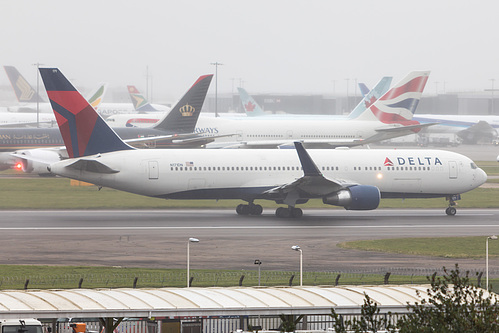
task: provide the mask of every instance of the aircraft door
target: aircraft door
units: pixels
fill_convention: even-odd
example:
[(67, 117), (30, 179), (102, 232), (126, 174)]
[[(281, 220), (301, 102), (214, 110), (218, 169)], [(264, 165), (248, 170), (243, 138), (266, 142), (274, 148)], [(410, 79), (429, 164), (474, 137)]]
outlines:
[(293, 137), (293, 131), (292, 130), (288, 130), (287, 133), (287, 137), (288, 139), (292, 139)]
[(149, 161), (148, 164), (149, 179), (151, 180), (160, 178), (159, 177), (159, 169), (158, 162), (156, 161)]
[(237, 141), (242, 141), (243, 139), (243, 132), (240, 130), (239, 129), (236, 133), (237, 137)]
[(456, 161), (449, 161), (449, 178), (452, 179), (456, 179), (458, 175), (458, 170)]

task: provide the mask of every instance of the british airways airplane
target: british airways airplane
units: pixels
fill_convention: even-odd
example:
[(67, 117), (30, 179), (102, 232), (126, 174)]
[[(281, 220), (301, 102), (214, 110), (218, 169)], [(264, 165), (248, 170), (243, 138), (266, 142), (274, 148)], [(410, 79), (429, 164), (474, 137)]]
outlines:
[(319, 197), (325, 204), (340, 206), (350, 210), (371, 210), (377, 208), (381, 198), (420, 198), (445, 197), (449, 200), (448, 215), (454, 215), (456, 211), (454, 205), (460, 194), (474, 189), (486, 181), (487, 175), (467, 157), (451, 152), (432, 150), (357, 150), (343, 149), (306, 151), (301, 143), (295, 142), (296, 150), (159, 150), (137, 150), (123, 142), (76, 90), (57, 68), (44, 68), (40, 71), (70, 158), (51, 164), (47, 169), (57, 175), (146, 196), (169, 199), (241, 199), (248, 203), (237, 206), (236, 213), (243, 215), (261, 215), (263, 208), (254, 200), (265, 199), (286, 205), (275, 210), (278, 217), (299, 217), (303, 214), (301, 209), (295, 206)]

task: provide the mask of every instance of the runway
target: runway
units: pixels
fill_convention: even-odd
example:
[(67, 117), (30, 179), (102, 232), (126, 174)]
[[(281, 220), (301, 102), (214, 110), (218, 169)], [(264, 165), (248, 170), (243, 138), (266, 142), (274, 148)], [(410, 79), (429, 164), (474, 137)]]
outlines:
[[(195, 269), (210, 268), (252, 270), (255, 258), (263, 261), (262, 270), (297, 270), (297, 255), (290, 247), (297, 244), (303, 249), (304, 269), (312, 271), (370, 271), (397, 270), (408, 272), (454, 266), (457, 262), (462, 269), (482, 270), (484, 266), (483, 260), (436, 258), (368, 252), (342, 249), (336, 246), (340, 242), (353, 240), (407, 237), (434, 237), (479, 235), (484, 237), (488, 235), (499, 234), (499, 209), (460, 209), (455, 217), (446, 216), (443, 209), (379, 210), (364, 212), (353, 212), (340, 209), (324, 209), (320, 210), (306, 210), (303, 219), (280, 219), (275, 217), (272, 210), (265, 211), (261, 217), (237, 216), (233, 210), (147, 210), (113, 211), (86, 210), (78, 211), (2, 211), (0, 219), (0, 264), (87, 265), (181, 268), (185, 267), (187, 241), (189, 237), (200, 238), (200, 243), (191, 245), (191, 267)], [(490, 260), (491, 276), (499, 265), (499, 260)]]

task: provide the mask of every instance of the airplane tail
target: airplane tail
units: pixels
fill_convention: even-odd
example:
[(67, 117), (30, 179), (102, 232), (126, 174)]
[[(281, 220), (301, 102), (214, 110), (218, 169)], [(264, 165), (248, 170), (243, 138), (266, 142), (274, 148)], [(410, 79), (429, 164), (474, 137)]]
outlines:
[(359, 88), (363, 97), (365, 97), (369, 92), (370, 91), (368, 87), (363, 83), (358, 83)]
[(358, 117), (365, 112), (368, 107), (369, 107), (388, 91), (393, 77), (383, 77), (375, 86), (371, 91), (367, 91), (363, 98), (347, 117), (349, 119), (354, 119)]
[(132, 103), (133, 104), (136, 111), (141, 112), (160, 111), (153, 107), (146, 98), (146, 97), (141, 94), (135, 86), (128, 85), (127, 87)]
[(246, 115), (251, 117), (254, 116), (261, 116), (266, 114), (263, 110), (256, 102), (247, 92), (245, 89), (241, 88), (237, 88), (238, 90), (242, 105)]
[(203, 105), (213, 75), (208, 75), (200, 76), (196, 82), (192, 86), (170, 111), (167, 116), (157, 123), (153, 128), (176, 133), (193, 133)]
[(422, 93), (429, 77), (430, 71), (413, 71), (370, 106), (356, 120), (374, 120), (380, 121), (385, 124), (391, 124), (412, 125), (418, 123), (412, 119), (421, 98)]
[(92, 155), (121, 150), (133, 149), (123, 141), (109, 126), (57, 68), (40, 68), (40, 73), (57, 121), (62, 136), (67, 150), (68, 156), (72, 158)]
[(4, 66), (5, 71), (14, 90), (19, 103), (28, 103), (45, 102), (45, 100), (38, 95), (36, 91), (20, 73), (14, 66)]
[(93, 91), (89, 94), (89, 98), (87, 98), (87, 100), (92, 107), (97, 111), (98, 107), (101, 103), (104, 96), (107, 91), (108, 83), (101, 83), (97, 88), (97, 89)]

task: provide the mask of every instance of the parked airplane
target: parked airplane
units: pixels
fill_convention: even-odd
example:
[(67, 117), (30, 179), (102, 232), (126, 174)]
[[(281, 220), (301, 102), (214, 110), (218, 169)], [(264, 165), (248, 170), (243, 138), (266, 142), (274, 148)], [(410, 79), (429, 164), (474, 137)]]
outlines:
[[(265, 112), (247, 92), (242, 88), (238, 88), (240, 98), (246, 116), (251, 117), (269, 116), (275, 119), (303, 119), (308, 118), (316, 120), (323, 119), (329, 120), (336, 119), (352, 119), (360, 115), (369, 106), (376, 100), (388, 91), (392, 78), (390, 77), (384, 77), (378, 82), (369, 95), (364, 98), (348, 116), (323, 115), (295, 114), (271, 115)], [(159, 120), (159, 116), (155, 114), (130, 114), (128, 115), (114, 115), (105, 119), (112, 126), (129, 127), (146, 127), (150, 126)], [(243, 116), (243, 113), (231, 114), (219, 113), (219, 116), (226, 117)], [(200, 117), (203, 118), (209, 115), (203, 112)], [(210, 114), (211, 118), (216, 115)]]
[[(115, 128), (116, 133), (130, 144), (139, 147), (157, 147), (170, 148), (198, 146), (211, 142), (214, 138), (207, 138), (195, 133), (194, 129), (213, 75), (206, 75), (200, 77), (174, 107), (170, 113), (161, 121), (152, 128)], [(0, 151), (5, 152), (0, 154), (0, 171), (15, 166), (21, 167), (26, 172), (34, 172), (40, 174), (46, 173), (46, 161), (57, 161), (68, 156), (66, 150), (60, 148), (64, 143), (58, 128), (8, 128), (0, 130)], [(31, 159), (24, 159), (28, 155)], [(13, 150), (17, 153), (12, 154)]]
[[(38, 112), (52, 114), (51, 105), (38, 95), (36, 91), (14, 66), (4, 66), (5, 70), (13, 88), (20, 105), (9, 107), (6, 109), (11, 112), (37, 112), (37, 106), (38, 108)], [(96, 96), (96, 100), (99, 104), (97, 105), (91, 104), (98, 109), (99, 114), (105, 117), (116, 114), (130, 113), (134, 113), (137, 111), (132, 103), (101, 103), (104, 94), (105, 94), (107, 86), (103, 86), (102, 90), (98, 90), (100, 96)], [(154, 106), (155, 110), (149, 110), (154, 111), (164, 112), (169, 110), (169, 108), (163, 105), (155, 104)]]
[(148, 101), (146, 97), (142, 95), (136, 87), (132, 85), (128, 85), (127, 88), (133, 105), (135, 110), (136, 111), (141, 113), (146, 112), (155, 112), (153, 113), (170, 111), (170, 108), (163, 105), (152, 104)]
[(355, 150), (343, 149), (306, 151), (300, 142), (295, 142), (296, 152), (292, 150), (137, 150), (126, 144), (85, 101), (57, 68), (42, 68), (40, 72), (61, 131), (70, 159), (49, 164), (48, 170), (57, 175), (147, 196), (169, 199), (241, 199), (249, 203), (237, 206), (237, 213), (243, 215), (261, 215), (262, 207), (253, 201), (260, 199), (272, 200), (288, 206), (277, 208), (276, 215), (280, 217), (300, 217), (303, 211), (295, 206), (319, 197), (326, 204), (342, 206), (350, 210), (369, 210), (377, 208), (381, 198), (413, 198), (446, 197), (450, 204), (446, 211), (449, 216), (457, 213), (454, 205), (460, 194), (471, 190), (486, 182), (487, 175), (467, 157), (453, 152), (433, 150)]

